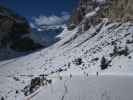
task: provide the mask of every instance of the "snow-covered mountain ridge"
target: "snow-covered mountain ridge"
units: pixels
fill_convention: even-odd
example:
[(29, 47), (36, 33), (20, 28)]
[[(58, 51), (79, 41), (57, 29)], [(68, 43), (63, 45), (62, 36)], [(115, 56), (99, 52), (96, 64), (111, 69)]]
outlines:
[(133, 59), (133, 22), (127, 22), (124, 23), (120, 22), (110, 22), (105, 18), (99, 23), (95, 25), (90, 25), (89, 29), (81, 31), (82, 22), (74, 29), (70, 31), (66, 27), (63, 32), (57, 36), (60, 40), (56, 43), (42, 50), (23, 57), (13, 59), (6, 61), (0, 61), (0, 93), (1, 99), (10, 100), (89, 100), (133, 100), (132, 91), (133, 91), (132, 87)]

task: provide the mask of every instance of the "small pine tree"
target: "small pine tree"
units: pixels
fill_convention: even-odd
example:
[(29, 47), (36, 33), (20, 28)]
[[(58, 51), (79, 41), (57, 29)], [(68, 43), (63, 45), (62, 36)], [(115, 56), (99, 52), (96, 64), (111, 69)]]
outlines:
[(127, 56), (128, 56), (129, 52), (128, 53), (129, 50), (127, 46), (125, 46), (125, 51), (124, 55)]
[(101, 67), (100, 65), (101, 69), (102, 70), (106, 70), (104, 69), (108, 68), (108, 63), (105, 57), (103, 56), (101, 60)]
[(1, 97), (1, 100), (5, 100), (4, 97)]
[(118, 51), (118, 49), (116, 45), (115, 44), (113, 51), (115, 55)]

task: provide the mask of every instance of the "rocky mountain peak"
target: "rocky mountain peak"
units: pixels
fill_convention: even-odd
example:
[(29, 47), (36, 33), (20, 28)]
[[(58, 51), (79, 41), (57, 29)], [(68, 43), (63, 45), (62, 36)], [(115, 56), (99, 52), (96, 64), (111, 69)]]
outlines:
[(31, 50), (35, 48), (37, 47), (35, 46), (39, 47), (33, 42), (35, 41), (31, 39), (30, 36), (31, 29), (29, 24), (25, 17), (19, 15), (13, 11), (8, 8), (4, 7), (5, 6), (0, 6), (0, 47), (3, 48), (9, 48), (7, 47), (14, 49), (12, 50), (23, 51)]
[(72, 25), (74, 29), (74, 26), (81, 25), (81, 24), (85, 26), (84, 27), (83, 31), (88, 30), (91, 25), (95, 25), (99, 23), (105, 18), (106, 18), (110, 21), (108, 22), (123, 22), (132, 21), (133, 17), (133, 12), (132, 14), (133, 9), (132, 5), (133, 1), (131, 0), (80, 0), (79, 5), (74, 11), (71, 17), (69, 22), (68, 27), (71, 27), (69, 28), (70, 30)]

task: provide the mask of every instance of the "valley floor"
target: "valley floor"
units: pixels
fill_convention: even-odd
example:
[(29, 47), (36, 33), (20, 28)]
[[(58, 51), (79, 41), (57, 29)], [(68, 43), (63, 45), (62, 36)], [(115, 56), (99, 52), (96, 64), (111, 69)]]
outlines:
[(133, 98), (133, 94), (132, 96), (133, 90), (133, 77), (131, 76), (117, 76), (105, 75), (101, 76), (89, 75), (88, 77), (86, 76), (78, 76), (66, 77), (66, 76), (61, 79), (63, 80), (59, 80), (49, 86), (45, 88), (40, 89), (40, 91), (37, 95), (30, 100), (132, 100)]

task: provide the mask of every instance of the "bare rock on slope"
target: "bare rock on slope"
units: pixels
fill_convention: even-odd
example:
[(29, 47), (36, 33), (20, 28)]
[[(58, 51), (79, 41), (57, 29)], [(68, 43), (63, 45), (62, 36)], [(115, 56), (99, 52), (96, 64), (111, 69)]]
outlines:
[[(122, 22), (133, 21), (133, 8), (132, 3), (133, 5), (133, 0), (80, 0), (80, 2), (77, 8), (74, 10), (72, 15), (69, 21), (68, 26), (68, 27), (76, 25), (74, 26), (76, 27), (77, 25), (81, 25), (82, 29), (83, 27), (85, 32), (87, 30), (89, 29), (91, 25), (96, 25), (101, 22), (103, 18), (108, 18), (109, 22)], [(85, 17), (93, 13), (95, 12), (97, 14), (94, 14), (94, 15), (90, 17)], [(99, 7), (99, 10), (96, 11), (96, 9), (98, 9)], [(71, 29), (70, 27), (69, 29)]]
[[(13, 50), (22, 51), (26, 51), (31, 50), (37, 48), (42, 46), (38, 44), (34, 42), (35, 41), (31, 39), (30, 36), (31, 29), (28, 22), (25, 17), (23, 17), (17, 14), (13, 11), (5, 7), (1, 6), (0, 7), (0, 47), (3, 48), (3, 47), (5, 48), (9, 47), (13, 49)], [(26, 45), (29, 44), (31, 45)], [(16, 44), (17, 42), (17, 46)], [(24, 46), (25, 45), (27, 46)]]

